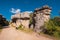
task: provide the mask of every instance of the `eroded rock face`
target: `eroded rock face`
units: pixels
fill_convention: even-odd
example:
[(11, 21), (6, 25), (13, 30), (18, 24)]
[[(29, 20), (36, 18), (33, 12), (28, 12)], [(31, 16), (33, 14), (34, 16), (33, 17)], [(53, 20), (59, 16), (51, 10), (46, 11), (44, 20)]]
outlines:
[(36, 14), (35, 23), (35, 30), (36, 32), (40, 32), (42, 28), (43, 24), (44, 26), (44, 22), (43, 18), (44, 20), (43, 14)]
[(44, 26), (44, 22), (48, 22), (50, 18), (50, 14), (51, 10), (48, 6), (44, 6), (41, 8), (37, 8), (34, 12), (33, 16), (33, 20), (35, 27), (34, 25), (34, 30), (37, 32), (41, 32), (43, 30)]
[[(35, 9), (34, 13), (33, 14), (32, 20), (33, 28), (36, 32), (41, 32), (43, 30), (44, 26), (44, 22), (48, 22), (50, 18), (50, 16), (51, 8), (48, 6), (43, 6), (43, 7)], [(12, 21), (15, 21), (17, 26), (19, 26), (21, 23), (24, 27), (25, 25), (25, 28), (29, 28), (29, 24), (30, 16), (29, 17), (30, 14), (26, 12), (20, 14), (16, 14), (11, 17), (13, 18), (17, 18), (18, 19)]]
[(25, 13), (17, 13), (14, 15), (12, 15), (11, 20), (12, 18), (12, 22), (13, 22), (17, 25), (14, 27), (18, 27), (22, 24), (25, 28), (29, 28), (29, 22), (30, 16), (28, 15), (31, 15), (27, 12), (23, 12)]

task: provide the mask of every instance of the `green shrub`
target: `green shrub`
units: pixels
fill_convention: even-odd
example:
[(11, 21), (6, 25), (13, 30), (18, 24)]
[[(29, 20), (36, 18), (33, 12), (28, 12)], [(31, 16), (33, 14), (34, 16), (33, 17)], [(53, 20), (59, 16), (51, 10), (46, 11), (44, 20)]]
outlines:
[(50, 19), (49, 22), (45, 23), (45, 28), (43, 32), (46, 34), (48, 34), (48, 35), (56, 37), (57, 40), (60, 40), (60, 20), (59, 22), (60, 19), (54, 18), (55, 19)]
[(18, 28), (18, 30), (21, 30), (27, 33), (32, 33), (34, 31), (31, 29), (26, 28), (21, 24)]
[(60, 17), (54, 17), (53, 22), (54, 20), (54, 24), (57, 26), (60, 26)]
[(58, 37), (60, 37), (60, 32), (59, 31), (55, 31), (53, 35), (53, 36)]
[(18, 29), (23, 30), (24, 28), (25, 27), (21, 24), (22, 25), (19, 25)]
[(52, 23), (54, 22), (50, 20), (49, 22), (45, 23), (45, 29), (46, 31), (45, 32), (46, 34), (53, 35), (53, 31), (57, 30), (56, 29), (55, 25)]

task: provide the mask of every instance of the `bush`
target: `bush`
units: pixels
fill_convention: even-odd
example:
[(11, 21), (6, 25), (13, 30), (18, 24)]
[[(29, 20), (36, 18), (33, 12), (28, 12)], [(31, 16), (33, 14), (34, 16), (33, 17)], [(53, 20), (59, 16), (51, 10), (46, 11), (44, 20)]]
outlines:
[(1, 15), (0, 16), (0, 24), (1, 26), (5, 26), (9, 25), (9, 23), (6, 19), (6, 18)]
[(25, 27), (21, 24), (22, 25), (19, 25), (18, 29), (23, 30), (24, 28)]
[(60, 26), (60, 17), (55, 17), (53, 20), (55, 25), (58, 26)]
[(45, 23), (45, 29), (44, 33), (52, 36), (59, 37), (60, 37), (60, 29), (59, 24), (57, 27), (55, 24), (54, 20), (50, 20), (49, 22)]
[(53, 31), (57, 30), (56, 29), (53, 23), (54, 22), (50, 20), (49, 22), (45, 23), (45, 32), (44, 33), (51, 35), (53, 35)]
[(34, 31), (31, 29), (25, 28), (22, 24), (16, 29), (21, 30), (27, 33), (32, 33)]
[(60, 32), (56, 31), (55, 31), (53, 35), (53, 36), (58, 37), (60, 37)]

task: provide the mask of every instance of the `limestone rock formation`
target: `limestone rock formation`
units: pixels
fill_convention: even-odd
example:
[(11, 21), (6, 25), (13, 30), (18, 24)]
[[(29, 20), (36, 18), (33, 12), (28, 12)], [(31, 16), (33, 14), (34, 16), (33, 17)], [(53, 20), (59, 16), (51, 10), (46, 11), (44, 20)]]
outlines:
[(34, 13), (33, 14), (33, 19), (32, 17), (34, 25), (34, 30), (37, 32), (41, 32), (42, 31), (44, 26), (44, 22), (48, 22), (50, 18), (51, 7), (50, 9), (49, 6), (42, 6), (44, 7), (35, 9)]
[[(36, 8), (34, 12), (33, 11), (32, 19), (33, 29), (37, 32), (41, 32), (43, 30), (44, 26), (44, 22), (48, 22), (50, 18), (51, 8), (48, 6), (44, 6), (40, 8)], [(11, 18), (13, 23), (14, 21), (16, 25), (16, 27), (20, 27), (18, 26), (22, 24), (25, 28), (30, 28), (29, 22), (30, 20), (30, 14), (28, 12), (24, 12), (22, 13), (16, 13), (14, 16), (13, 14)]]
[(24, 13), (16, 13), (14, 16), (13, 14), (11, 18), (13, 23), (14, 21), (16, 25), (16, 27), (20, 27), (18, 26), (22, 24), (25, 28), (29, 28), (29, 22), (30, 16), (28, 15), (31, 15), (27, 12), (22, 12)]

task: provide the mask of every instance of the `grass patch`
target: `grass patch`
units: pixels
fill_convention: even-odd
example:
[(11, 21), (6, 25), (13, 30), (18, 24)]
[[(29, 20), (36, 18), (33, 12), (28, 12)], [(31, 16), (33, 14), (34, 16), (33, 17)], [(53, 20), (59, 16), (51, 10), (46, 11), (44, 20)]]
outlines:
[(17, 29), (27, 33), (32, 33), (34, 31), (32, 29), (24, 28), (19, 28)]
[(2, 30), (3, 29), (0, 29), (0, 33)]
[(18, 28), (18, 30), (24, 31), (24, 32), (28, 33), (32, 33), (34, 31), (32, 29), (26, 28), (22, 25), (21, 24)]
[(28, 33), (32, 33), (34, 31), (32, 29), (24, 28), (23, 31)]
[(2, 30), (2, 26), (0, 24), (0, 33)]

